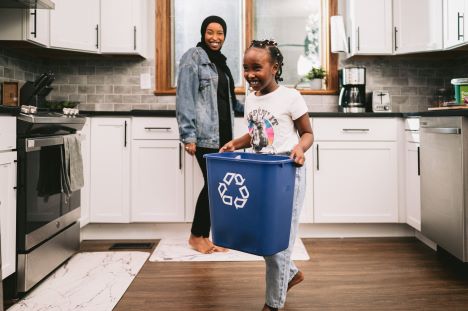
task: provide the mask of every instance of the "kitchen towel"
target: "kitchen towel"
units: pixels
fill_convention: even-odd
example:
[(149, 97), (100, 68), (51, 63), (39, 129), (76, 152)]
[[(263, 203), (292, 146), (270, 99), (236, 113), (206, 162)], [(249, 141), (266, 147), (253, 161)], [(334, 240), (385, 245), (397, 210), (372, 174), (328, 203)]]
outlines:
[[(164, 261), (168, 262), (185, 261), (258, 261), (263, 260), (263, 257), (233, 250), (229, 250), (228, 252), (218, 252), (210, 254), (202, 254), (192, 249), (188, 244), (187, 238), (165, 238), (160, 241), (150, 258), (149, 261)], [(304, 245), (300, 239), (297, 239), (295, 243), (292, 255), (292, 260), (309, 260), (310, 258)]]
[(83, 166), (81, 150), (81, 141), (79, 136), (75, 134), (64, 136), (64, 143), (62, 159), (62, 188), (65, 193), (69, 195), (73, 192), (82, 188), (84, 184), (83, 171)]
[(65, 310), (96, 311), (112, 310), (123, 295), (149, 256), (148, 252), (90, 252), (78, 253), (41, 283), (18, 302), (8, 309), (8, 311), (26, 311), (41, 310), (54, 311)]

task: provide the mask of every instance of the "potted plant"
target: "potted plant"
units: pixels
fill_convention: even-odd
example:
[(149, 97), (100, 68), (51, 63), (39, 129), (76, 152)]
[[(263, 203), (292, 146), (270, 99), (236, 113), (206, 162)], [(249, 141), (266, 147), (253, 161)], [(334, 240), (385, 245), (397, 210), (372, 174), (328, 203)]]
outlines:
[(326, 71), (321, 67), (313, 67), (305, 76), (306, 79), (310, 81), (310, 88), (314, 90), (318, 90), (322, 88), (322, 81), (326, 76)]

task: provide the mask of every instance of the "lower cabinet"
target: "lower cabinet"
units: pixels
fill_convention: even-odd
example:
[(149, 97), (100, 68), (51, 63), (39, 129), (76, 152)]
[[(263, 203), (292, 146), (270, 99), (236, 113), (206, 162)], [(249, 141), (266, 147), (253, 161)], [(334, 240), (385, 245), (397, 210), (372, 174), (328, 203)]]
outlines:
[(5, 152), (0, 154), (0, 211), (1, 257), (1, 267), (2, 279), (4, 279), (15, 272), (16, 262), (16, 180), (16, 161), (17, 157), (16, 152)]
[(131, 167), (132, 175), (131, 182), (132, 186), (131, 215), (131, 222), (182, 222), (185, 220), (184, 201), (184, 171), (183, 152), (181, 144), (178, 140), (132, 140), (132, 163)]
[(406, 165), (405, 170), (405, 196), (406, 218), (406, 223), (421, 232), (421, 206), (420, 183), (420, 146), (419, 123), (419, 118), (408, 118), (405, 123), (405, 161)]
[(396, 120), (383, 118), (338, 118), (334, 119), (318, 118), (313, 121), (316, 138), (314, 146), (315, 161), (313, 171), (313, 206), (315, 223), (372, 223), (399, 222), (398, 205), (398, 181), (397, 126)]
[(90, 158), (90, 149), (91, 127), (90, 125), (91, 119), (87, 118), (84, 126), (80, 133), (81, 143), (81, 149), (83, 164), (83, 169), (84, 185), (81, 189), (81, 209), (80, 226), (83, 227), (90, 222)]
[(97, 117), (91, 118), (91, 161), (90, 166), (91, 170), (90, 179), (90, 222), (99, 223), (128, 223), (130, 220), (130, 154), (131, 132), (131, 118)]
[(133, 117), (132, 122), (132, 134), (131, 189), (132, 196), (130, 212), (130, 222), (185, 222), (185, 206), (184, 197), (185, 187), (184, 183), (185, 157), (185, 152), (182, 145), (179, 141), (178, 126), (175, 118), (153, 117)]

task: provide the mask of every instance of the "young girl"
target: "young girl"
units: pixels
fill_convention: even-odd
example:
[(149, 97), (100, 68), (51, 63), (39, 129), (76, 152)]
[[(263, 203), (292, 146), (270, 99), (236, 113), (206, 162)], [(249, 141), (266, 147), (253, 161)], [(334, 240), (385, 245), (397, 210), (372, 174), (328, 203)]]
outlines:
[(283, 57), (275, 42), (270, 40), (258, 41), (254, 40), (246, 51), (243, 59), (244, 77), (254, 91), (245, 99), (245, 112), (244, 116), (249, 125), (249, 133), (227, 143), (221, 148), (220, 152), (252, 147), (258, 153), (289, 154), (297, 165), (293, 205), (291, 230), (288, 248), (274, 255), (264, 257), (266, 264), (266, 300), (262, 311), (276, 310), (283, 307), (286, 299), (286, 292), (293, 286), (301, 282), (304, 278), (303, 273), (297, 269), (291, 259), (291, 255), (296, 235), (298, 224), (298, 220), (304, 199), (305, 181), (304, 153), (309, 149), (313, 142), (313, 135), (308, 115), (308, 109), (301, 95), (297, 90), (278, 85), (281, 80)]

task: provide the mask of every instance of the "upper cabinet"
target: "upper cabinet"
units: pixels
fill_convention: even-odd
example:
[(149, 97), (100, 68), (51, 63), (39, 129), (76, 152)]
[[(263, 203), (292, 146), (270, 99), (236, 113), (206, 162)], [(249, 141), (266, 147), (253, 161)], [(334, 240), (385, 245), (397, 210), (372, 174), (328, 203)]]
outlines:
[(467, 31), (468, 25), (465, 21), (465, 14), (468, 10), (468, 3), (464, 0), (443, 0), (444, 38), (444, 48), (451, 48), (456, 47), (465, 43), (468, 41), (468, 37), (464, 36)]
[(0, 40), (17, 41), (25, 41), (51, 48), (84, 52), (108, 54), (121, 54), (147, 56), (148, 26), (148, 0), (83, 0), (79, 1), (55, 0), (55, 9), (51, 10), (43, 9), (34, 10), (24, 9), (8, 9), (0, 10)]
[(443, 50), (443, 39), (442, 0), (393, 0), (394, 45), (394, 52), (398, 54), (428, 51)]
[(387, 54), (392, 54), (392, 4), (391, 0), (349, 0), (347, 8), (348, 12), (348, 41), (350, 45), (350, 51), (351, 55), (369, 55), (376, 54), (380, 55)]
[(0, 11), (0, 40), (23, 40), (47, 47), (49, 44), (49, 18), (50, 10), (42, 9), (33, 9), (29, 10), (15, 9), (5, 9)]
[(99, 48), (99, 1), (95, 0), (68, 1), (66, 0), (54, 0), (55, 6), (55, 10), (51, 10), (50, 15), (50, 46), (56, 48), (93, 52), (98, 52)]
[(101, 53), (137, 54), (146, 57), (146, 7), (146, 1), (122, 0), (101, 0), (101, 45), (100, 47)]
[[(387, 55), (443, 50), (443, 7), (442, 0), (413, 0), (409, 1), (399, 0), (347, 0), (347, 28), (350, 56), (357, 55)], [(462, 23), (462, 17), (459, 22)]]

